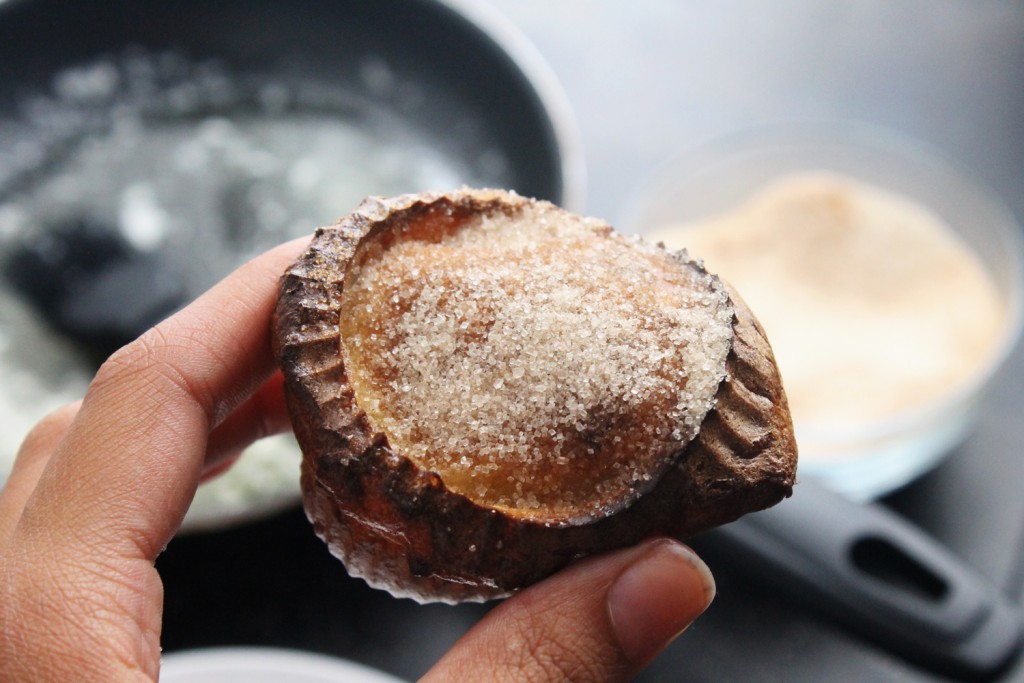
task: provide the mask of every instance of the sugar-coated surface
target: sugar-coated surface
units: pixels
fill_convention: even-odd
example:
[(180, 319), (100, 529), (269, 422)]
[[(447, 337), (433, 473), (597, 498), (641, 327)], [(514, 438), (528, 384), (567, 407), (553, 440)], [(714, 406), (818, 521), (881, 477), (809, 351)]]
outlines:
[(485, 504), (549, 515), (599, 514), (630, 498), (660, 472), (668, 456), (694, 437), (717, 392), (732, 339), (732, 309), (719, 282), (690, 263), (654, 247), (611, 234), (597, 222), (573, 217), (549, 207), (527, 207), (514, 221), (503, 215), (477, 218), (458, 228), (450, 224), (443, 237), (426, 235), (415, 225), (385, 250), (375, 245), (348, 279), (341, 323), (349, 373), (360, 405), (398, 451), (441, 475), (449, 488)]

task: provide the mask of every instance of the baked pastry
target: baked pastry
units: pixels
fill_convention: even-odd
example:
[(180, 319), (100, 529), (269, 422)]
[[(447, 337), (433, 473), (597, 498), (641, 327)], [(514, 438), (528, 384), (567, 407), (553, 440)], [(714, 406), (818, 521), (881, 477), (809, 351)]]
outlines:
[(684, 537), (774, 504), (791, 493), (797, 460), (791, 421), (772, 352), (757, 321), (733, 290), (686, 255), (618, 234), (602, 221), (575, 216), (552, 205), (501, 191), (466, 189), (450, 193), (371, 198), (334, 226), (318, 230), (309, 248), (282, 277), (272, 336), (296, 435), (303, 452), (302, 485), (305, 508), (316, 531), (353, 574), (394, 594), (425, 601), (483, 600), (506, 595), (588, 555), (635, 543), (656, 533)]

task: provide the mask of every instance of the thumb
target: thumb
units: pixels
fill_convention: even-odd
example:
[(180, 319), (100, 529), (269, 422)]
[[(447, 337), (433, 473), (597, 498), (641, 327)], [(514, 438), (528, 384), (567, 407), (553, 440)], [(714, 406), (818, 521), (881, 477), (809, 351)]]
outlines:
[(632, 679), (644, 666), (706, 609), (715, 595), (714, 581), (706, 565), (688, 547), (669, 539), (656, 539), (632, 548), (583, 561), (526, 590), (495, 608), (460, 640), (422, 680), (426, 682), (482, 680), (495, 681), (626, 681)]

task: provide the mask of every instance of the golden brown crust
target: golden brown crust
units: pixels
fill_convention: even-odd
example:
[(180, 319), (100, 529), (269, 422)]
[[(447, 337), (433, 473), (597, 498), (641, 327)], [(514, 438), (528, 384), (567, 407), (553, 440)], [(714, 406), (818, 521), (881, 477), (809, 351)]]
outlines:
[(738, 296), (730, 292), (735, 313), (733, 346), (726, 360), (727, 380), (718, 387), (717, 406), (706, 416), (698, 436), (675, 455), (675, 461), (635, 503), (607, 517), (586, 516), (558, 523), (492, 509), (447, 490), (440, 477), (394, 452), (386, 436), (373, 430), (367, 416), (356, 403), (340, 350), (339, 316), (345, 275), (361, 240), (386, 230), (395, 216), (432, 218), (456, 222), (483, 211), (511, 211), (528, 200), (496, 190), (466, 190), (448, 194), (426, 194), (385, 200), (370, 199), (336, 225), (318, 231), (309, 250), (283, 275), (274, 324), (274, 350), (286, 379), (286, 393), (296, 435), (304, 453), (302, 480), (305, 507), (316, 531), (353, 574), (395, 594), (423, 601), (484, 600), (504, 595), (547, 576), (578, 558), (632, 544), (654, 534), (685, 537), (774, 504), (791, 493), (795, 473), (796, 451), (788, 409), (773, 355), (761, 328)]

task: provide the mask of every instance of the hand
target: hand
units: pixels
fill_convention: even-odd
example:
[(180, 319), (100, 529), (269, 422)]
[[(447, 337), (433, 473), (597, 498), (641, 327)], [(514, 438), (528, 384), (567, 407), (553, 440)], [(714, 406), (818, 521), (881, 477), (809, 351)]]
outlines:
[[(0, 499), (0, 681), (151, 681), (158, 677), (163, 588), (153, 563), (178, 528), (202, 478), (225, 468), (250, 442), (288, 428), (279, 373), (275, 373), (268, 333), (278, 277), (306, 244), (296, 240), (248, 263), (183, 310), (113, 355), (100, 369), (82, 401), (46, 417), (25, 440)], [(690, 550), (675, 541), (660, 540), (582, 562), (504, 602), (480, 622), (426, 675), (428, 680), (624, 681), (637, 673), (665, 644), (703, 611), (715, 592), (709, 572)]]

